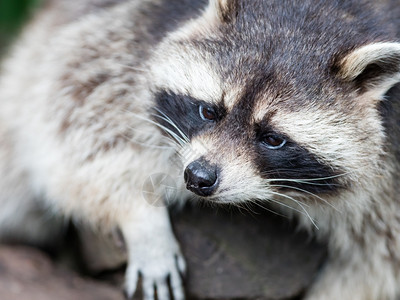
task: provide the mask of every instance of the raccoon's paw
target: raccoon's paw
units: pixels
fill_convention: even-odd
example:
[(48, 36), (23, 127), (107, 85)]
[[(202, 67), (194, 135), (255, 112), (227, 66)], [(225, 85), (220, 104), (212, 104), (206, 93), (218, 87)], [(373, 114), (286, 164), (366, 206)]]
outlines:
[[(127, 299), (132, 299), (133, 296), (136, 290), (138, 280), (140, 275), (142, 280), (143, 300), (152, 300), (156, 299), (156, 294), (158, 300), (168, 300), (170, 299), (181, 300), (185, 299), (184, 291), (181, 276), (185, 274), (186, 270), (186, 263), (178, 247), (175, 252), (160, 252), (155, 257), (154, 253), (140, 257), (132, 257), (131, 261), (128, 265), (126, 272), (125, 285), (124, 292)], [(169, 288), (170, 288), (172, 295), (170, 295)]]

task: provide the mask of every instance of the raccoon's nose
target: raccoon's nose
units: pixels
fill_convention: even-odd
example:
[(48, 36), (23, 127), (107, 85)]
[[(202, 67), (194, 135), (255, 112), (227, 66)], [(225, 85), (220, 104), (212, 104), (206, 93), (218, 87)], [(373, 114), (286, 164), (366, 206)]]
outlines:
[(201, 158), (189, 164), (185, 170), (184, 174), (184, 178), (186, 185), (187, 189), (191, 191), (200, 196), (211, 196), (215, 191), (218, 185), (218, 170), (216, 166), (213, 166), (204, 159)]

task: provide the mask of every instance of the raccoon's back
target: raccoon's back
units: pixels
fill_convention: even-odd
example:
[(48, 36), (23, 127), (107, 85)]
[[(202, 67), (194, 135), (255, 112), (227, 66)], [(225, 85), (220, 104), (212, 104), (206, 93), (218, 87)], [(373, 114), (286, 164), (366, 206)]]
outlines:
[(126, 4), (130, 4), (132, 15), (132, 19), (140, 20), (141, 28), (131, 28), (135, 31), (141, 31), (146, 30), (149, 38), (158, 40), (165, 36), (167, 32), (176, 28), (181, 21), (188, 20), (199, 14), (200, 10), (204, 8), (208, 2), (207, 0), (45, 0), (40, 9), (39, 15), (36, 20), (43, 18), (47, 19), (46, 26), (48, 32), (58, 28), (77, 21), (86, 16), (93, 14), (97, 14), (117, 6)]

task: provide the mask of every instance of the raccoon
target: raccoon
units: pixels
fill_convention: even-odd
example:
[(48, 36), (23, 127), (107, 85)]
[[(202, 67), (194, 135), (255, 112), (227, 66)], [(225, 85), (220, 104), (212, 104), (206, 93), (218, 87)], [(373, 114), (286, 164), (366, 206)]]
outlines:
[[(30, 24), (4, 60), (0, 80), (0, 233), (2, 240), (13, 239), (44, 245), (58, 235), (63, 226), (62, 216), (108, 231), (120, 228), (129, 251), (124, 291), (131, 298), (141, 275), (145, 299), (185, 299), (181, 276), (185, 271), (185, 262), (171, 228), (166, 202), (182, 203), (188, 197), (223, 204), (257, 201), (270, 204), (278, 211), (297, 218), (300, 225), (329, 245), (329, 260), (305, 296), (306, 300), (391, 300), (400, 295), (400, 146), (400, 2), (396, 0), (302, 0), (68, 0), (50, 0)], [(168, 185), (161, 183), (152, 187), (151, 192), (143, 193), (144, 187), (154, 174), (164, 174), (176, 184), (172, 198)]]

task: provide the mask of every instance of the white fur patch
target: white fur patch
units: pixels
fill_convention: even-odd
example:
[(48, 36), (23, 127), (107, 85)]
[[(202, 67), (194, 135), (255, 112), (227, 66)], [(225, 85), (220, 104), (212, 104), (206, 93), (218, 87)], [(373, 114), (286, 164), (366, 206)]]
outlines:
[(150, 63), (150, 76), (152, 86), (172, 91), (178, 94), (187, 95), (205, 101), (218, 103), (222, 97), (222, 83), (217, 75), (207, 61), (207, 58), (190, 48), (180, 45), (178, 46), (172, 42), (165, 41), (157, 50), (155, 57)]
[(390, 60), (393, 55), (400, 55), (400, 43), (388, 43), (380, 43), (370, 44), (357, 49), (352, 52), (343, 59), (342, 62), (341, 76), (346, 79), (351, 80), (355, 79), (369, 64), (383, 60), (389, 59)]
[(353, 80), (363, 72), (367, 66), (373, 63), (378, 63), (383, 62), (396, 64), (398, 70), (397, 74), (386, 75), (382, 75), (383, 78), (371, 87), (368, 91), (370, 98), (380, 100), (383, 95), (395, 84), (400, 81), (400, 43), (386, 42), (384, 43), (380, 43), (370, 44), (359, 48), (350, 53), (342, 60), (341, 65), (340, 76), (346, 80)]
[(144, 299), (149, 300), (154, 298), (154, 287), (157, 288), (158, 299), (162, 300), (166, 300), (170, 299), (169, 295), (167, 278), (170, 277), (170, 284), (174, 299), (181, 300), (185, 299), (182, 282), (180, 274), (184, 274), (186, 270), (186, 265), (178, 244), (172, 232), (167, 211), (165, 207), (155, 207), (143, 202), (143, 205), (136, 207), (134, 214), (129, 219), (121, 220), (121, 228), (129, 251), (128, 266), (126, 271), (125, 288), (127, 295), (132, 297), (136, 289), (139, 274), (141, 274), (142, 279)]

